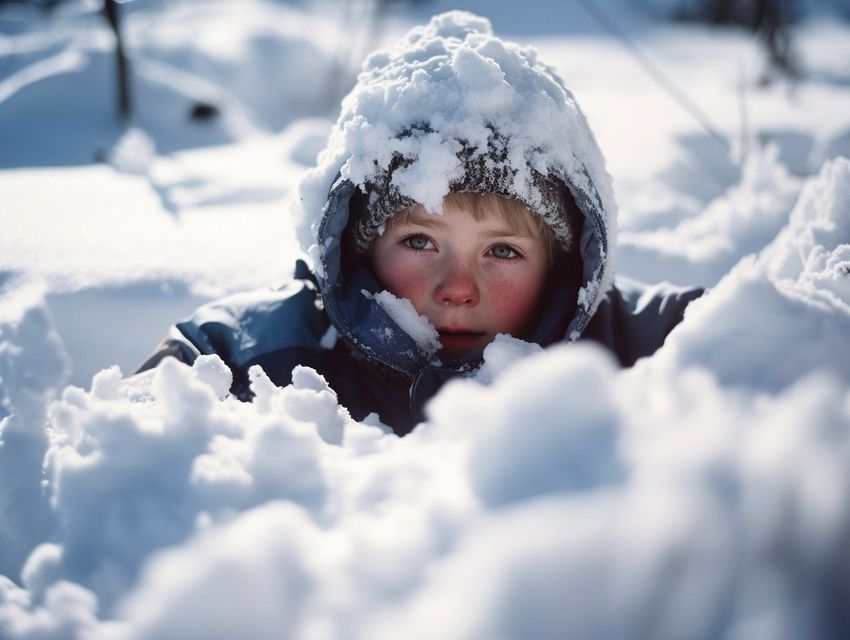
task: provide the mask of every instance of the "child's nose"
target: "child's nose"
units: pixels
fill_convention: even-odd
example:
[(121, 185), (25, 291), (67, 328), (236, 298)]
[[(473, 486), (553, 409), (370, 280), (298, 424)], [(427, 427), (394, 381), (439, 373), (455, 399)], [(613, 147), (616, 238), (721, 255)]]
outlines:
[(479, 302), (479, 291), (476, 280), (473, 267), (458, 261), (454, 261), (448, 264), (435, 290), (435, 297), (437, 302), (442, 305), (461, 305), (474, 306)]

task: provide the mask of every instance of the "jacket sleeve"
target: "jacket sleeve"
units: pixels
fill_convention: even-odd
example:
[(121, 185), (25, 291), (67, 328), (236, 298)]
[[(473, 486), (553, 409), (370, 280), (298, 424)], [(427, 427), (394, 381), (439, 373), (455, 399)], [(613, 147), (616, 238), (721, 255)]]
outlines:
[(684, 288), (665, 283), (650, 286), (634, 281), (624, 279), (618, 281), (608, 294), (591, 320), (582, 337), (604, 345), (613, 352), (623, 366), (631, 366), (640, 358), (653, 354), (663, 343), (669, 333), (682, 320), (688, 304), (705, 293), (703, 288)]
[(155, 368), (164, 358), (171, 356), (189, 365), (201, 354), (217, 354), (234, 373), (234, 393), (243, 391), (247, 384), (247, 371), (252, 364), (261, 364), (268, 373), (274, 368), (280, 384), (285, 384), (293, 365), (314, 360), (314, 354), (325, 350), (320, 343), (329, 326), (326, 315), (319, 308), (315, 282), (297, 270), (295, 278), (276, 290), (267, 289), (236, 294), (201, 306), (188, 318), (171, 327), (163, 341), (154, 352), (139, 368), (136, 373)]

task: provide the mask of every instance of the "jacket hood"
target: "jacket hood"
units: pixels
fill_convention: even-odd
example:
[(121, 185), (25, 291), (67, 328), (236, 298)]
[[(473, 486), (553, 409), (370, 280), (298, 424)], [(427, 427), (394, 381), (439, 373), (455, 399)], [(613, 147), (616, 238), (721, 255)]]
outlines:
[[(413, 375), (433, 360), (433, 345), (405, 326), (405, 314), (395, 312), (374, 295), (381, 289), (370, 270), (346, 248), (346, 229), (352, 222), (352, 199), (380, 185), (402, 200), (420, 202), (430, 211), (440, 211), (443, 197), (452, 190), (493, 191), (517, 197), (543, 216), (559, 237), (559, 226), (568, 222), (549, 210), (541, 197), (541, 181), (566, 189), (582, 219), (575, 237), (581, 265), (571, 265), (562, 287), (553, 288), (551, 304), (530, 339), (545, 344), (563, 336), (574, 341), (579, 336), (614, 279), (611, 253), (615, 231), (615, 207), (610, 178), (584, 115), (555, 72), (538, 60), (536, 50), (497, 39), (486, 19), (458, 10), (433, 17), (426, 26), (414, 28), (391, 49), (374, 53), (366, 60), (353, 91), (343, 100), (340, 114), (316, 168), (307, 173), (300, 187), (299, 240), (312, 261), (326, 310), (340, 334), (364, 354), (396, 370)], [(470, 180), (470, 166), (480, 167), (486, 180)]]

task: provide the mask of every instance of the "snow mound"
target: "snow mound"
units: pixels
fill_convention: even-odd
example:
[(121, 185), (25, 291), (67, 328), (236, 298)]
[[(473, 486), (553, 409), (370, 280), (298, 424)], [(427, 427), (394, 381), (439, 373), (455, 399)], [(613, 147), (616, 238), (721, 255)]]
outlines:
[[(635, 637), (671, 638), (756, 637), (844, 638), (850, 629), (844, 606), (850, 593), (850, 399), (846, 339), (850, 332), (849, 262), (850, 160), (828, 162), (804, 187), (787, 225), (759, 255), (746, 258), (690, 311), (659, 353), (622, 372), (601, 349), (581, 343), (540, 351), (504, 335), (487, 348), (479, 378), (450, 382), (427, 407), (427, 421), (401, 440), (372, 418), (355, 423), (319, 373), (299, 366), (289, 387), (277, 389), (259, 367), (250, 371), (254, 399), (243, 404), (226, 393), (230, 373), (217, 357), (202, 358), (192, 368), (169, 359), (153, 372), (125, 379), (116, 367), (99, 372), (88, 391), (69, 386), (49, 410), (49, 438), (38, 428), (56, 379), (43, 375), (43, 394), (29, 403), (16, 395), (3, 406), (32, 407), (3, 419), (4, 453), (9, 435), (31, 429), (35, 452), (16, 464), (45, 510), (12, 510), (18, 529), (1, 529), (5, 550), (17, 531), (29, 532), (32, 553), (4, 556), (10, 578), (0, 580), (0, 636), (11, 638), (334, 638), (396, 638), (402, 625), (408, 638), (491, 638)], [(22, 302), (4, 316), (3, 377), (17, 351), (51, 343), (49, 327)], [(45, 455), (46, 494), (34, 490)]]
[(8, 274), (0, 276), (0, 394), (0, 510), (4, 514), (0, 522), (0, 574), (16, 575), (29, 552), (49, 532), (54, 517), (43, 494), (41, 466), (48, 442), (45, 426), (48, 404), (70, 377), (70, 363), (43, 300), (45, 287), (43, 283)]
[[(490, 387), (469, 380), (450, 384), (429, 407), (429, 422), (404, 440), (343, 418), (343, 440), (331, 446), (286, 407), (294, 388), (278, 389), (258, 381), (253, 404), (221, 399), (187, 367), (172, 361), (150, 376), (151, 398), (142, 398), (122, 385), (117, 370), (103, 372), (90, 393), (71, 388), (53, 410), (56, 433), (49, 455), (51, 499), (59, 515), (58, 544), (41, 545), (23, 571), (23, 586), (0, 582), (0, 631), (7, 637), (83, 638), (88, 631), (114, 638), (276, 638), (396, 638), (401, 624), (411, 638), (562, 637), (630, 637), (635, 628), (647, 637), (700, 638), (735, 633), (756, 637), (841, 637), (844, 605), (850, 582), (845, 546), (850, 530), (850, 397), (845, 386), (829, 376), (807, 377), (775, 396), (746, 396), (722, 389), (705, 370), (654, 368), (648, 377), (621, 373), (602, 351), (583, 345), (561, 346), (502, 370)], [(317, 406), (325, 403), (319, 377), (305, 369), (303, 387)]]
[[(801, 181), (795, 177), (778, 161), (778, 147), (770, 146), (763, 150), (753, 150), (742, 168), (740, 181), (699, 211), (670, 227), (653, 228), (646, 230), (621, 230), (618, 254), (618, 267), (621, 273), (648, 282), (672, 278), (678, 285), (713, 286), (745, 255), (759, 251), (772, 241), (780, 229), (787, 223), (789, 214), (800, 193)], [(660, 196), (652, 194), (657, 205)]]
[(665, 346), (652, 360), (670, 359), (672, 368), (694, 363), (709, 369), (724, 383), (753, 390), (777, 392), (812, 371), (828, 369), (850, 385), (850, 360), (847, 356), (847, 338), (850, 332), (850, 159), (838, 158), (825, 164), (818, 175), (808, 180), (786, 226), (761, 253), (744, 258), (717, 286), (711, 293), (690, 306), (686, 315), (687, 320), (670, 335)]

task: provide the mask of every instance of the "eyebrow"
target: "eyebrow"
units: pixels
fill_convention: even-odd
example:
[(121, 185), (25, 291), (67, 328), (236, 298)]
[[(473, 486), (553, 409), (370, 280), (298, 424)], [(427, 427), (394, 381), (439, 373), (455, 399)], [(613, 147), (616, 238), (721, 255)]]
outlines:
[[(424, 214), (410, 216), (404, 221), (398, 224), (399, 229), (409, 226), (420, 226), (428, 228), (446, 228), (446, 223), (439, 219), (439, 214)], [(483, 233), (484, 237), (489, 238), (501, 237), (524, 238), (534, 239), (532, 235), (509, 227), (505, 227), (496, 229)]]
[(421, 226), (429, 228), (446, 228), (446, 223), (439, 219), (439, 214), (425, 214), (424, 216), (420, 215), (412, 215), (400, 223), (399, 226)]
[(483, 235), (488, 238), (497, 237), (524, 238), (532, 239), (532, 236), (526, 233), (508, 227), (501, 229), (497, 229), (484, 233)]

